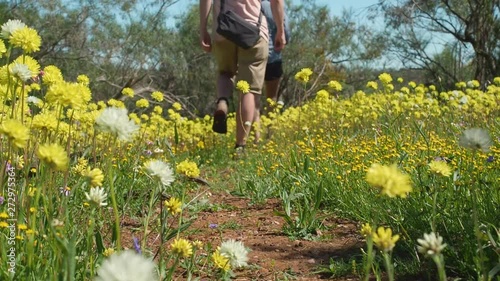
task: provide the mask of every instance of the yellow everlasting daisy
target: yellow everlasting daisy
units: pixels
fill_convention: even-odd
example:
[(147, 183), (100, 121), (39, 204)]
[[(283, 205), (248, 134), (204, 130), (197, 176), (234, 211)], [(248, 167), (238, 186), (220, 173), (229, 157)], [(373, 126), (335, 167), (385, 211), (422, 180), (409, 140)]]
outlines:
[(68, 157), (66, 151), (60, 145), (56, 144), (45, 144), (40, 146), (38, 149), (37, 154), (41, 161), (45, 163), (55, 170), (63, 171), (67, 169), (68, 161)]
[(181, 212), (182, 208), (182, 202), (178, 199), (173, 197), (168, 200), (165, 201), (164, 204), (170, 214), (174, 215)]
[(141, 108), (145, 108), (149, 107), (149, 102), (148, 100), (143, 98), (143, 99), (138, 100), (136, 103), (136, 107)]
[(216, 250), (212, 255), (212, 261), (214, 262), (215, 266), (225, 272), (229, 271), (231, 268), (230, 263), (228, 258), (221, 254), (219, 250)]
[(24, 148), (26, 145), (29, 138), (29, 129), (23, 125), (20, 121), (14, 119), (4, 120), (0, 126), (0, 134), (6, 135), (12, 143), (12, 145), (18, 148)]
[(14, 31), (10, 36), (9, 41), (13, 46), (21, 48), (27, 54), (38, 51), (40, 50), (41, 42), (41, 38), (38, 34), (36, 30), (28, 27), (24, 27)]
[(90, 169), (90, 167), (87, 167), (86, 171), (83, 174), (83, 176), (87, 178), (89, 180), (91, 187), (95, 187), (102, 186), (103, 180), (104, 180), (104, 176), (102, 170), (98, 168)]
[(180, 174), (183, 174), (189, 177), (194, 178), (198, 177), (200, 175), (200, 171), (196, 163), (192, 162), (188, 160), (185, 160), (176, 165), (176, 172)]
[(187, 240), (182, 238), (179, 238), (174, 240), (174, 241), (171, 245), (171, 249), (174, 254), (185, 258), (189, 257), (192, 255), (193, 251), (191, 243)]
[(248, 82), (243, 80), (241, 80), (237, 82), (236, 86), (237, 90), (241, 91), (244, 95), (245, 94), (250, 92), (250, 86)]
[(126, 96), (130, 97), (134, 97), (134, 93), (135, 94), (133, 89), (129, 87), (125, 87), (122, 91), (121, 93)]
[(303, 68), (302, 70), (295, 74), (295, 79), (300, 82), (304, 84), (305, 84), (310, 80), (310, 76), (314, 73), (313, 72), (310, 68)]
[(370, 224), (368, 223), (366, 223), (362, 225), (360, 232), (362, 236), (367, 237), (372, 236), (373, 232), (373, 230)]
[(163, 93), (162, 93), (159, 91), (155, 91), (151, 93), (151, 95), (152, 99), (158, 102), (162, 102), (164, 99)]
[(4, 41), (0, 39), (0, 58), (1, 58), (3, 54), (7, 52), (7, 51)]
[(182, 105), (180, 104), (181, 103), (175, 102), (172, 104), (172, 108), (177, 111), (180, 111), (182, 109)]
[(399, 196), (405, 198), (412, 189), (409, 176), (400, 172), (395, 164), (389, 166), (385, 166), (380, 164), (374, 163), (368, 170), (366, 175), (366, 179), (369, 184), (381, 190), (381, 193), (391, 197)]
[(399, 235), (392, 235), (392, 230), (389, 228), (379, 227), (376, 233), (373, 233), (373, 241), (376, 246), (381, 250), (386, 252), (390, 251), (394, 248), (395, 244), (399, 239)]
[(434, 173), (442, 176), (447, 177), (451, 176), (452, 172), (452, 170), (449, 166), (445, 161), (438, 161), (434, 160), (430, 162), (429, 165), (430, 170)]

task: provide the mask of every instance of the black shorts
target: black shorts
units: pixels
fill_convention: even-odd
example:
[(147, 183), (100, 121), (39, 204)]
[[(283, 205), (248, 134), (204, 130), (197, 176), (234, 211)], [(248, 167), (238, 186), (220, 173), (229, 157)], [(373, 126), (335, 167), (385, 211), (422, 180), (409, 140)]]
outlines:
[(266, 81), (270, 81), (275, 80), (281, 78), (283, 74), (282, 61), (275, 61), (277, 62), (269, 63), (266, 65), (265, 80)]

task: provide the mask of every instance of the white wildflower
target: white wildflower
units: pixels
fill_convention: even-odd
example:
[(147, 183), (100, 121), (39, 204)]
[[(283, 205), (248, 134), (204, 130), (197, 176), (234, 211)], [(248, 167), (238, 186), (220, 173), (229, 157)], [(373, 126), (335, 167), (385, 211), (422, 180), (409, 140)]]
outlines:
[(459, 145), (465, 148), (472, 149), (474, 150), (479, 149), (485, 152), (489, 152), (492, 142), (491, 138), (486, 130), (479, 128), (473, 128), (465, 130), (459, 139)]
[(420, 245), (421, 246), (417, 246), (418, 251), (423, 254), (428, 256), (432, 256), (439, 255), (446, 246), (446, 244), (443, 244), (443, 239), (441, 236), (437, 235), (433, 232), (429, 233), (431, 234), (425, 234), (424, 232), (424, 239), (417, 239), (417, 241)]
[(97, 127), (104, 132), (110, 133), (116, 136), (121, 140), (125, 141), (129, 141), (132, 137), (135, 132), (139, 129), (139, 125), (138, 125), (128, 117), (126, 108), (106, 107), (102, 112), (96, 120)]
[(249, 251), (244, 245), (241, 241), (235, 241), (233, 238), (222, 243), (219, 248), (219, 252), (224, 256), (229, 259), (232, 268), (236, 268), (246, 266), (248, 261), (248, 255)]
[(109, 258), (107, 258), (97, 270), (97, 276), (94, 281), (127, 281), (131, 280), (138, 281), (158, 281), (158, 276), (156, 272), (156, 265), (153, 261), (142, 256), (130, 250), (112, 254)]
[(145, 163), (144, 167), (149, 175), (160, 180), (163, 185), (165, 186), (169, 186), (175, 179), (173, 170), (170, 166), (169, 164), (159, 160), (152, 160)]
[(27, 103), (30, 103), (37, 104), (43, 101), (37, 97), (33, 96), (28, 96), (27, 99)]
[(10, 68), (10, 70), (13, 76), (18, 78), (24, 82), (25, 82), (32, 78), (32, 73), (28, 66), (25, 64), (14, 62)]
[(0, 36), (5, 39), (9, 39), (10, 35), (17, 30), (22, 28), (26, 27), (26, 24), (25, 24), (19, 20), (9, 20), (1, 26), (1, 29)]
[(90, 189), (90, 193), (85, 192), (85, 197), (86, 195), (87, 200), (97, 205), (98, 206), (107, 206), (106, 199), (107, 201), (107, 195), (103, 188), (99, 187), (94, 187)]

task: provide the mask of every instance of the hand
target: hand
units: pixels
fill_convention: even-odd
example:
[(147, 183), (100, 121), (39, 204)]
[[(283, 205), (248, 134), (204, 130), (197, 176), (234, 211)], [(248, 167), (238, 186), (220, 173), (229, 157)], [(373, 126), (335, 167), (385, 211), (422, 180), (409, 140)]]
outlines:
[(286, 43), (286, 39), (285, 35), (284, 30), (278, 30), (276, 34), (276, 36), (274, 44), (274, 50), (277, 52), (279, 52), (285, 47)]
[(202, 48), (205, 52), (211, 52), (212, 45), (211, 42), (211, 37), (207, 30), (202, 30), (200, 34), (200, 40)]

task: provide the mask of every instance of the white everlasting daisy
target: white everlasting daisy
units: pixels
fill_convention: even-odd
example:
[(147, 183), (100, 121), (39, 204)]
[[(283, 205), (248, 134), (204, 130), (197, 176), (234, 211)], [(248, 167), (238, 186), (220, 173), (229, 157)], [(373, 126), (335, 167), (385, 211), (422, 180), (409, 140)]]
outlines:
[(425, 234), (424, 232), (424, 239), (417, 239), (417, 241), (420, 245), (421, 246), (417, 246), (417, 248), (419, 252), (428, 256), (434, 256), (440, 254), (442, 250), (446, 247), (446, 244), (443, 244), (443, 239), (441, 236), (437, 235), (433, 232), (429, 233), (431, 234)]
[(24, 82), (25, 82), (32, 78), (32, 73), (28, 66), (25, 64), (15, 62), (11, 65), (10, 70), (13, 76), (18, 78)]
[(9, 20), (1, 26), (1, 29), (0, 36), (5, 39), (9, 39), (10, 35), (17, 30), (22, 28), (26, 27), (26, 24), (25, 24), (19, 20)]
[(220, 254), (228, 258), (232, 268), (236, 268), (246, 266), (248, 261), (248, 255), (249, 251), (244, 245), (241, 241), (235, 241), (233, 238), (224, 242), (220, 245), (219, 250)]
[(129, 141), (132, 137), (135, 132), (139, 129), (139, 125), (132, 121), (127, 114), (127, 109), (123, 108), (111, 107), (106, 107), (102, 112), (96, 120), (97, 128), (104, 132), (110, 133), (116, 136), (121, 140), (125, 141)]
[(173, 170), (169, 164), (164, 162), (160, 160), (152, 160), (145, 163), (144, 167), (147, 173), (154, 178), (155, 178), (161, 181), (161, 183), (165, 186), (169, 186), (175, 179)]
[(157, 281), (158, 277), (156, 271), (156, 266), (154, 262), (131, 250), (128, 250), (112, 254), (110, 257), (106, 259), (98, 269), (95, 281), (128, 281), (132, 280), (137, 281)]
[(481, 150), (485, 152), (489, 151), (492, 144), (491, 138), (488, 133), (485, 129), (477, 128), (466, 129), (462, 134), (459, 139), (459, 145), (465, 148), (476, 150)]
[(27, 102), (30, 103), (37, 104), (43, 101), (37, 97), (33, 96), (28, 96), (27, 98)]
[(94, 187), (92, 188), (91, 188), (89, 193), (85, 192), (85, 197), (86, 195), (87, 200), (97, 205), (98, 206), (107, 206), (106, 199), (107, 201), (107, 194), (102, 187)]

